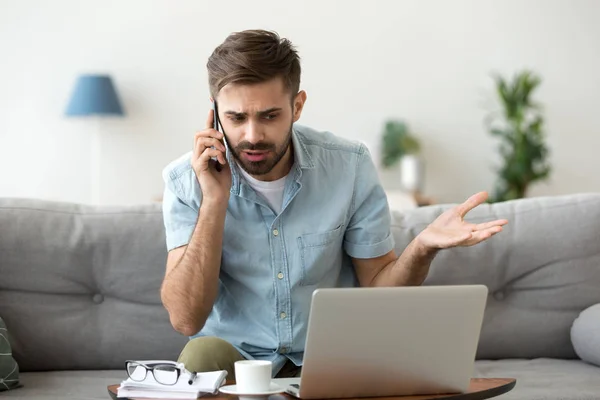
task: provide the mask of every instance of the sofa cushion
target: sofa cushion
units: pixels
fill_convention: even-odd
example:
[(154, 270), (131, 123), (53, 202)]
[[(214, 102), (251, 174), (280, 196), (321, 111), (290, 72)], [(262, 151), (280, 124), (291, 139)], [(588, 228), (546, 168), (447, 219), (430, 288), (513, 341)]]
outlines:
[(574, 322), (571, 331), (571, 339), (575, 350), (578, 356), (585, 361), (600, 366), (600, 303), (583, 310)]
[[(537, 358), (541, 357), (577, 359), (570, 337), (570, 330), (574, 320), (581, 310), (600, 302), (600, 222), (600, 194), (577, 194), (559, 196), (530, 198), (491, 204), (483, 204), (467, 214), (467, 221), (480, 222), (507, 217), (509, 222), (501, 233), (476, 246), (449, 249), (440, 252), (433, 262), (425, 285), (464, 284), (484, 284), (489, 288), (489, 294), (477, 355), (477, 359), (523, 358)], [(422, 230), (451, 205), (435, 205), (401, 213), (394, 211), (393, 226), (397, 255)]]
[(189, 339), (174, 330), (160, 298), (160, 287), (164, 274), (167, 255), (164, 236), (164, 229), (160, 204), (94, 207), (67, 203), (22, 199), (0, 199), (0, 227), (6, 227), (5, 234), (0, 234), (0, 312), (13, 334), (13, 353), (22, 372), (50, 370), (91, 369), (123, 369), (127, 359), (175, 359)]
[(598, 400), (600, 392), (600, 368), (591, 365), (578, 360), (566, 360), (542, 358), (528, 360), (523, 359), (489, 360), (478, 360), (475, 365), (474, 377), (491, 378), (513, 378), (517, 380), (515, 387), (509, 392), (499, 397), (501, 400)]
[(2, 318), (0, 316), (0, 392), (12, 389), (19, 386), (19, 368), (17, 363), (12, 356), (12, 352), (8, 330)]

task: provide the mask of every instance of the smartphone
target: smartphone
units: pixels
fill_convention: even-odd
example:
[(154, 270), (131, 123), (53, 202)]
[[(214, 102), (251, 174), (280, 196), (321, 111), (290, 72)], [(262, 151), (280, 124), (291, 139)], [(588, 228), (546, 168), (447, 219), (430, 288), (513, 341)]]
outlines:
[[(214, 130), (219, 131), (219, 125), (218, 110), (217, 101), (213, 99), (213, 128)], [(211, 158), (215, 161), (215, 168), (218, 173), (222, 170), (222, 166), (216, 157)]]

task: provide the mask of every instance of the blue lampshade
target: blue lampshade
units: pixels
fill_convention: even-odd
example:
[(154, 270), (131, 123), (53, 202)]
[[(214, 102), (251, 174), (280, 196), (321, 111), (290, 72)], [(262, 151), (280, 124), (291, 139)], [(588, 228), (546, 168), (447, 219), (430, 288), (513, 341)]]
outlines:
[(66, 111), (66, 116), (112, 115), (125, 115), (111, 78), (107, 75), (81, 75), (78, 79)]

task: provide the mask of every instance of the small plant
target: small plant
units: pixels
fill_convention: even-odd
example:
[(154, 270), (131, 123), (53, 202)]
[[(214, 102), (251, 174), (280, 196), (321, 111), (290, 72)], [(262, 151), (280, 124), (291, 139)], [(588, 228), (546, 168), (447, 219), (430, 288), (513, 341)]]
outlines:
[(502, 164), (497, 170), (498, 176), (494, 191), (490, 197), (490, 202), (498, 202), (516, 199), (525, 197), (531, 184), (548, 178), (551, 170), (547, 159), (549, 150), (545, 143), (545, 139), (543, 125), (544, 119), (539, 105), (532, 101), (532, 94), (541, 83), (541, 79), (531, 71), (523, 71), (516, 74), (510, 82), (499, 76), (495, 76), (496, 89), (502, 108), (502, 114), (501, 118), (492, 119), (489, 125), (490, 133), (500, 140), (499, 150), (502, 160)]
[(385, 168), (389, 168), (397, 163), (401, 157), (407, 154), (417, 154), (420, 150), (420, 143), (415, 137), (410, 134), (407, 126), (404, 122), (391, 120), (386, 122), (382, 138), (382, 164)]

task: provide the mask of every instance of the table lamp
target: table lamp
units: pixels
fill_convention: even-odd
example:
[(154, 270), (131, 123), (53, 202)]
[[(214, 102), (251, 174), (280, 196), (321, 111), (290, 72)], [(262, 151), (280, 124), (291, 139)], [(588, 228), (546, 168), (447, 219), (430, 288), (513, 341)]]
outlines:
[(87, 74), (79, 77), (77, 81), (65, 113), (69, 117), (93, 117), (96, 121), (96, 128), (93, 136), (91, 152), (91, 169), (92, 203), (99, 203), (100, 162), (101, 146), (99, 129), (100, 123), (100, 118), (110, 116), (123, 116), (124, 112), (116, 90), (113, 84), (111, 77), (107, 75), (91, 75)]

